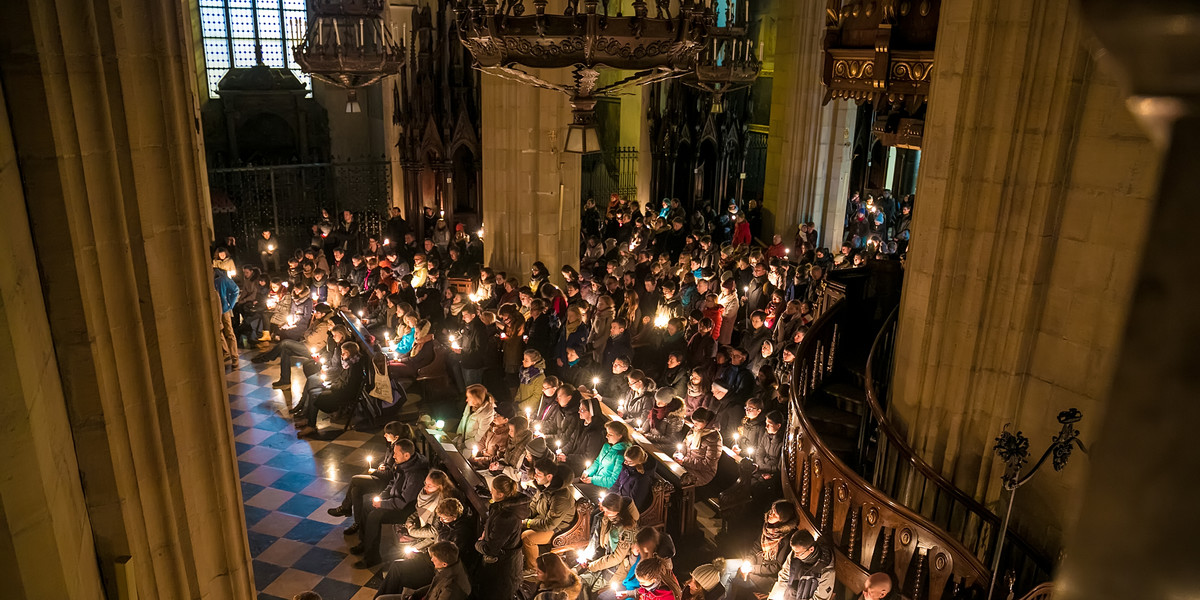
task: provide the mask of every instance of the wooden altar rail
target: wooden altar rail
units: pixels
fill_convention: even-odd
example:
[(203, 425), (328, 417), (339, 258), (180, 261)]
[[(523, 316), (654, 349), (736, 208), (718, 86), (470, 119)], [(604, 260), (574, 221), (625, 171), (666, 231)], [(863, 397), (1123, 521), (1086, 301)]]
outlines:
[(869, 573), (887, 572), (897, 584), (895, 590), (904, 597), (919, 600), (965, 600), (982, 596), (991, 578), (984, 564), (955, 538), (920, 515), (899, 504), (858, 475), (822, 443), (804, 412), (805, 401), (838, 366), (840, 335), (851, 315), (844, 310), (847, 302), (835, 298), (815, 322), (798, 349), (790, 405), (790, 415), (784, 461), (785, 492), (797, 502), (802, 524), (834, 546), (837, 580), (853, 593), (860, 592)]
[[(873, 342), (865, 373), (868, 412), (864, 436), (876, 438), (871, 479), (872, 486), (920, 514), (952, 535), (985, 564), (991, 565), (997, 551), (996, 542), (1002, 521), (1000, 517), (949, 481), (911, 448), (906, 439), (892, 424), (883, 406), (887, 398), (887, 387), (891, 377), (892, 358), (898, 311), (898, 306), (887, 318)], [(1019, 594), (1050, 578), (1051, 561), (1010, 528), (1002, 548), (1001, 573), (1014, 579), (1014, 588)]]

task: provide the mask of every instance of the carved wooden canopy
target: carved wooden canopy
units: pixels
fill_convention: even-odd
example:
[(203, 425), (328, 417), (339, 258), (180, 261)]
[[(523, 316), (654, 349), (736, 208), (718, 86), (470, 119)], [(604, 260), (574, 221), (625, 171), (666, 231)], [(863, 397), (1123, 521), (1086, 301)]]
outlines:
[(828, 0), (822, 79), (826, 87), (825, 103), (835, 98), (872, 103), (879, 114), (872, 131), (885, 145), (919, 148), (923, 129), (923, 118), (932, 70), (940, 0)]

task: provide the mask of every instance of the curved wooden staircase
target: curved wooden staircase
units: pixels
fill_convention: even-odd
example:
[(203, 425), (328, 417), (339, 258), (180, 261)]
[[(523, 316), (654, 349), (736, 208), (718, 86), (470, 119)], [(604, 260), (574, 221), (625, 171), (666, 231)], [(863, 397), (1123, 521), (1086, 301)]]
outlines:
[(1036, 585), (1049, 579), (1050, 562), (1010, 531), (1002, 548), (995, 548), (1001, 521), (999, 517), (950, 482), (917, 455), (887, 419), (883, 404), (890, 375), (897, 305), (890, 297), (861, 301), (873, 291), (848, 281), (848, 285), (830, 284), (821, 313), (799, 347), (790, 392), (791, 417), (785, 454), (786, 489), (797, 503), (806, 526), (832, 544), (837, 555), (837, 579), (851, 592), (858, 593), (870, 572), (889, 572), (900, 596), (913, 600), (985, 599), (992, 578), (989, 566), (999, 551), (1002, 577), (993, 598), (1008, 598), (1034, 590)]

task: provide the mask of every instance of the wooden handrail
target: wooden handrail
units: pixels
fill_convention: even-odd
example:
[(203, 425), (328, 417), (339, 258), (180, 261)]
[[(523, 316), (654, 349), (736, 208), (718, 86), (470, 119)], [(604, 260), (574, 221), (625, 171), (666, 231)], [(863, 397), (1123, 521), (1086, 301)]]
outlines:
[[(889, 341), (894, 344), (894, 333), (899, 309), (898, 305), (885, 320), (872, 344), (865, 368), (865, 390), (871, 425), (876, 428), (878, 443), (872, 478), (872, 486), (926, 517), (955, 536), (958, 540), (971, 549), (976, 557), (990, 564), (996, 552), (1004, 549), (995, 548), (995, 539), (1002, 523), (1000, 517), (974, 498), (961, 490), (923, 459), (892, 424), (880, 402), (881, 386), (890, 379), (890, 354), (886, 358), (887, 365), (881, 365), (884, 351), (890, 351)], [(1027, 584), (1046, 579), (1050, 572), (1050, 561), (1040, 552), (1010, 529), (1007, 536), (1008, 544), (1015, 545), (1033, 564), (1034, 572), (1018, 574)], [(920, 481), (915, 485), (911, 476), (898, 474), (899, 464), (909, 465)], [(926, 502), (924, 492), (928, 487), (925, 482), (933, 485), (936, 490), (933, 502)], [(939, 493), (944, 494), (952, 504), (947, 511), (944, 504), (939, 512)], [(955, 503), (965, 509), (965, 516), (954, 509)], [(912, 498), (914, 488), (922, 491), (920, 498)], [(889, 372), (880, 372), (882, 380), (875, 374), (881, 366)], [(927, 508), (931, 514), (924, 514)]]
[(887, 572), (897, 582), (900, 596), (930, 600), (955, 600), (981, 595), (991, 578), (986, 566), (953, 536), (875, 488), (824, 445), (804, 412), (805, 401), (835, 369), (839, 353), (839, 335), (844, 328), (846, 300), (834, 299), (813, 324), (798, 350), (790, 403), (791, 418), (785, 452), (785, 489), (796, 502), (804, 526), (832, 542), (836, 556), (837, 578), (854, 594), (861, 590), (869, 572)]

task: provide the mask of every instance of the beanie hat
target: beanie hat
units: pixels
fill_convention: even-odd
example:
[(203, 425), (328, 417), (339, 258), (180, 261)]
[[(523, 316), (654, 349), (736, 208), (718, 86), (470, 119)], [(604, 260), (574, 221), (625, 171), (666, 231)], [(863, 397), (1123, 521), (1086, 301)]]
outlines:
[(695, 568), (691, 573), (693, 580), (705, 591), (709, 591), (716, 587), (720, 581), (721, 574), (712, 564), (704, 564)]
[(507, 419), (512, 419), (516, 411), (513, 404), (508, 402), (497, 403), (494, 409), (496, 415), (500, 416)]
[(526, 449), (535, 460), (548, 457), (549, 455), (545, 439), (541, 437), (533, 437), (527, 445)]

